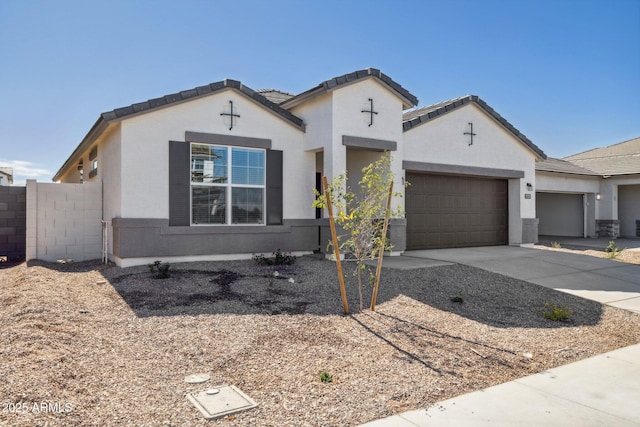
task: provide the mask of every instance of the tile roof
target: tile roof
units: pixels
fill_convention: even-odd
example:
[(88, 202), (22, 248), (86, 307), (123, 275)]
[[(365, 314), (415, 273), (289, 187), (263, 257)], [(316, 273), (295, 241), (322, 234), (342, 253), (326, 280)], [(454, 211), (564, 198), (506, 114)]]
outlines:
[(412, 94), (378, 69), (372, 68), (367, 68), (333, 78), (325, 81), (314, 87), (291, 98), (283, 103), (283, 107), (287, 108), (291, 108), (309, 99), (332, 90), (340, 86), (362, 79), (372, 77), (376, 78), (382, 82), (392, 90), (399, 96), (404, 99), (404, 107), (409, 108), (418, 104), (418, 99)]
[(499, 114), (485, 102), (476, 95), (467, 95), (462, 97), (457, 98), (423, 107), (408, 111), (403, 114), (403, 131), (408, 131), (418, 126), (427, 122), (438, 118), (454, 110), (473, 102), (491, 116), (525, 145), (540, 157), (546, 160), (546, 154), (530, 140), (516, 128)]
[(605, 147), (597, 148), (563, 158), (566, 160), (580, 166), (594, 171), (601, 175), (615, 175), (640, 174), (640, 137), (609, 146)]
[(571, 174), (582, 175), (599, 176), (599, 174), (595, 172), (577, 165), (568, 161), (560, 159), (554, 158), (548, 158), (542, 161), (536, 162), (535, 166), (535, 170), (538, 171), (554, 172)]
[(274, 103), (279, 104), (295, 96), (295, 95), (287, 92), (275, 89), (270, 88), (268, 89), (257, 89), (256, 92), (262, 95), (270, 101)]
[(101, 114), (102, 118), (107, 121), (117, 120), (135, 114), (149, 111), (193, 98), (210, 94), (229, 88), (235, 89), (277, 114), (297, 127), (304, 128), (303, 120), (274, 103), (263, 95), (253, 90), (236, 80), (226, 79), (225, 80), (183, 91), (167, 95), (110, 111)]

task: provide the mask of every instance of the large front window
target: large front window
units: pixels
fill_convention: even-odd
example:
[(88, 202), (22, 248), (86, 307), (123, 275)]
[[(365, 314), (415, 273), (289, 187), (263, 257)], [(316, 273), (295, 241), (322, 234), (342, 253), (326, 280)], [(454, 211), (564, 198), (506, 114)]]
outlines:
[(199, 144), (192, 143), (191, 148), (191, 202), (192, 224), (264, 224), (265, 186), (265, 150), (258, 149)]

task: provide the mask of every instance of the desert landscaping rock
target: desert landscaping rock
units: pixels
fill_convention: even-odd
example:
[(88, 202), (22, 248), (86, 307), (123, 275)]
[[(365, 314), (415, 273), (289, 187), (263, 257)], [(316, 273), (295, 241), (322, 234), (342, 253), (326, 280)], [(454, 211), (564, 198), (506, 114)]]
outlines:
[[(454, 264), (411, 270), (384, 269), (376, 311), (359, 311), (355, 278), (347, 276), (347, 289), (352, 315), (344, 316), (334, 262), (302, 257), (293, 266), (263, 267), (249, 261), (172, 264), (170, 279), (152, 279), (146, 266), (122, 269), (90, 262), (58, 263), (33, 262), (0, 268), (0, 317), (7, 328), (0, 337), (0, 395), (4, 403), (50, 402), (67, 411), (0, 413), (0, 426), (101, 426), (344, 426), (355, 425), (413, 409), (426, 408), (442, 400), (640, 342), (640, 315), (471, 267)], [(211, 384), (234, 384), (260, 404), (257, 408), (208, 422), (185, 396), (213, 387), (206, 384), (187, 384), (183, 378), (193, 373), (209, 373)], [(546, 302), (573, 309), (569, 322), (552, 322), (539, 313)], [(319, 376), (325, 371), (332, 376), (332, 383), (323, 383)], [(108, 282), (101, 286), (85, 286), (101, 280)], [(464, 298), (463, 304), (450, 301), (454, 297)], [(345, 262), (345, 268), (352, 272), (354, 264)], [(91, 313), (79, 314), (78, 307)]]

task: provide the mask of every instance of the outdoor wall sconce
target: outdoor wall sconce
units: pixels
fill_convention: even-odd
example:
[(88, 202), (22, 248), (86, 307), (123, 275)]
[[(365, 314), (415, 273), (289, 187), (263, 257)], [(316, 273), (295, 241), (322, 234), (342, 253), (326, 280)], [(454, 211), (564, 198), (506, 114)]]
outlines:
[(526, 183), (527, 191), (533, 191), (533, 185), (530, 183)]
[(596, 193), (596, 200), (601, 200), (601, 195), (600, 193)]

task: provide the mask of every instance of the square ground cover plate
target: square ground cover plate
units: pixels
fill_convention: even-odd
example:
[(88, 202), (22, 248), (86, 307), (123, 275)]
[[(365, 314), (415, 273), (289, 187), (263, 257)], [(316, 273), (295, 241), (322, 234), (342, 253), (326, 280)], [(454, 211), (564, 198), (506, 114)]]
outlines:
[(194, 394), (192, 393), (187, 394), (187, 398), (194, 404), (207, 419), (213, 419), (254, 408), (258, 406), (253, 400), (233, 385), (220, 385)]

